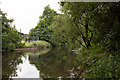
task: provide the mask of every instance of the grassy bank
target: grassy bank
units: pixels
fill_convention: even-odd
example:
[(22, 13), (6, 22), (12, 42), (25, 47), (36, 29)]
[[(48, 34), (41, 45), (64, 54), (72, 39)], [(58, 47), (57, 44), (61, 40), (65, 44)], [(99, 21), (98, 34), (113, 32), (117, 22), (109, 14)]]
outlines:
[(26, 42), (24, 46), (25, 47), (35, 47), (32, 45), (37, 44), (35, 45), (39, 48), (46, 48), (50, 47), (50, 43), (49, 43), (45, 41), (39, 40), (41, 41), (28, 42), (30, 43)]

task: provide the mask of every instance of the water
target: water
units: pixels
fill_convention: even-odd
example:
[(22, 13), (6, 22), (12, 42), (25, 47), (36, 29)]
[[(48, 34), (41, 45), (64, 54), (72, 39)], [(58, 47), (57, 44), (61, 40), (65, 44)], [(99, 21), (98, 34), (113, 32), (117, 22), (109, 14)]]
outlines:
[(55, 49), (46, 49), (41, 51), (41, 50), (37, 52), (31, 52), (21, 53), (17, 53), (13, 52), (4, 54), (2, 58), (3, 63), (2, 67), (3, 66), (2, 70), (3, 78), (80, 78), (81, 76), (81, 74), (84, 68), (82, 60), (83, 58), (81, 54), (76, 54), (71, 51), (64, 48), (59, 48)]
[(35, 66), (30, 64), (29, 59), (28, 60), (29, 56), (27, 54), (25, 59), (23, 56), (21, 59), (23, 62), (23, 63), (18, 65), (17, 67), (18, 69), (16, 71), (18, 76), (14, 76), (16, 77), (12, 76), (12, 78), (39, 78), (39, 72)]

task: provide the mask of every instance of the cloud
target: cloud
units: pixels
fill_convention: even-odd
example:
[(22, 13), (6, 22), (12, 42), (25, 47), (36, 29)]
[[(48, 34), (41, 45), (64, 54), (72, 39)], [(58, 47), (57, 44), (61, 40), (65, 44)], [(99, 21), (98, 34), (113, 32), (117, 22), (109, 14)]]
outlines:
[(21, 29), (22, 29), (21, 31), (24, 33), (27, 33), (28, 34), (31, 28), (34, 28), (37, 24), (39, 20), (39, 16), (43, 14), (42, 13), (44, 9), (44, 7), (48, 5), (49, 4), (51, 8), (57, 11), (57, 12), (61, 12), (57, 10), (59, 9), (59, 5), (59, 3), (58, 5), (59, 0), (1, 0), (1, 10), (4, 12), (8, 14), (8, 18), (13, 18), (15, 21), (12, 23), (16, 25), (16, 28), (19, 32), (20, 30)]

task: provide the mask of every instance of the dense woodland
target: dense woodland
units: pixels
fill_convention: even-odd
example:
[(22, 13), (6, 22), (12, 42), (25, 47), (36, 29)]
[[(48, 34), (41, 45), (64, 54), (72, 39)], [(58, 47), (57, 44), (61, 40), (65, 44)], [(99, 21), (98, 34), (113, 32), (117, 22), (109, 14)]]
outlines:
[(60, 4), (61, 6), (61, 10), (63, 14), (59, 14), (57, 13), (48, 6), (46, 6), (44, 10), (43, 15), (38, 18), (40, 19), (36, 27), (30, 30), (29, 37), (30, 39), (39, 40), (45, 40), (51, 43), (56, 46), (64, 46), (79, 47), (84, 48), (89, 50), (91, 47), (100, 48), (104, 51), (110, 54), (118, 54), (120, 51), (119, 52), (120, 46), (119, 26), (120, 24), (120, 3), (72, 3), (74, 2), (70, 3), (61, 2)]
[[(62, 13), (58, 13), (52, 9), (51, 9), (49, 5), (44, 8), (43, 14), (39, 17), (39, 21), (36, 27), (32, 29), (31, 28), (28, 39), (31, 40), (43, 40), (48, 42), (51, 43), (52, 47), (66, 47), (71, 49), (75, 48), (79, 48), (80, 52), (89, 54), (89, 56), (86, 55), (85, 59), (84, 64), (86, 67), (86, 75), (82, 75), (85, 77), (105, 77), (103, 78), (113, 77), (118, 78), (120, 74), (120, 24), (120, 3), (94, 3), (88, 2), (90, 3), (63, 2), (59, 2), (61, 8), (60, 9)], [(10, 20), (6, 18), (5, 14), (1, 12), (2, 16), (2, 49), (5, 50), (14, 49), (15, 47), (19, 47), (23, 44), (20, 43), (21, 39), (21, 38), (17, 30), (11, 27), (10, 28), (10, 23), (14, 21), (12, 19)], [(104, 54), (104, 58), (96, 58), (95, 55), (99, 53), (103, 53)]]

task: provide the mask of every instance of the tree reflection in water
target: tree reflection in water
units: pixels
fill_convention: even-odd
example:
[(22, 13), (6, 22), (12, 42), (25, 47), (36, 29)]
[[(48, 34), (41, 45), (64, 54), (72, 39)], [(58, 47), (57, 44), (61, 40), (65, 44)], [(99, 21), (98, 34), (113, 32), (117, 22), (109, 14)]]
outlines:
[(67, 78), (65, 77), (71, 78), (69, 77), (75, 78), (73, 77), (77, 78), (76, 77), (80, 78), (81, 73), (84, 69), (82, 62), (82, 57), (81, 59), (80, 55), (73, 54), (70, 52), (69, 52), (65, 49), (57, 48), (59, 49), (52, 49), (51, 51), (44, 55), (29, 55), (29, 59), (30, 63), (35, 65), (36, 67), (40, 72), (40, 77), (45, 78), (55, 78), (60, 77)]
[[(23, 68), (25, 68), (29, 71), (31, 71), (36, 72), (32, 70), (34, 70), (34, 69), (26, 68), (33, 65), (38, 69), (35, 69), (36, 70), (39, 72), (35, 74), (36, 73), (32, 73), (31, 72), (32, 76), (36, 76), (36, 74), (39, 75), (40, 78), (59, 78), (57, 77), (66, 78), (78, 78), (82, 77), (80, 76), (81, 74), (84, 70), (82, 56), (79, 54), (77, 54), (77, 55), (73, 53), (69, 50), (69, 52), (67, 49), (63, 48), (56, 48), (58, 49), (45, 50), (33, 53), (31, 52), (23, 53), (19, 54), (21, 53), (12, 53), (4, 54), (3, 57), (3, 78), (15, 77), (19, 76), (18, 72), (15, 71), (19, 70), (18, 68), (20, 64), (20, 62), (22, 66), (26, 66), (25, 67), (20, 67), (22, 71), (21, 74), (23, 75), (24, 71), (23, 73)], [(29, 57), (26, 59), (24, 59), (29, 61), (29, 66), (25, 65), (27, 66), (23, 65), (23, 63), (24, 63), (21, 58), (23, 57)], [(27, 76), (28, 75), (24, 75), (23, 77)]]
[[(109, 76), (108, 73), (112, 75), (111, 76), (119, 77), (119, 70), (120, 72), (119, 63), (119, 59), (118, 61), (115, 57), (107, 58), (109, 57), (104, 57), (102, 58), (98, 56), (99, 57), (88, 57), (91, 55), (83, 55), (79, 52), (78, 54), (75, 54), (69, 50), (64, 48), (56, 48), (58, 49), (53, 49), (45, 51), (33, 53), (32, 52), (22, 53), (11, 53), (3, 54), (2, 61), (2, 76), (3, 78), (7, 78), (12, 77), (12, 78), (18, 75), (18, 76), (22, 74), (21, 78), (24, 77), (31, 77), (31, 76), (27, 75), (29, 74), (23, 71), (25, 70), (29, 72), (29, 70), (33, 78), (34, 77), (37, 75), (37, 77), (42, 78), (78, 78), (85, 77), (89, 78), (89, 76), (97, 77), (96, 76), (100, 77), (105, 75), (106, 76), (105, 74), (107, 74), (107, 76)], [(18, 69), (19, 71), (18, 67), (19, 69), (20, 64), (24, 67), (20, 67), (21, 68), (21, 72), (19, 75), (17, 71)], [(25, 59), (25, 62), (22, 59), (20, 59), (24, 57), (28, 59)], [(27, 63), (27, 65), (23, 63), (28, 62)], [(94, 72), (89, 72), (92, 71)]]
[(2, 56), (2, 78), (8, 78), (13, 76), (17, 76), (16, 69), (17, 71), (17, 65), (20, 65), (18, 64), (22, 63), (21, 56), (22, 58), (22, 54), (21, 53), (17, 53), (17, 54), (14, 52), (10, 52), (12, 53), (4, 53)]

